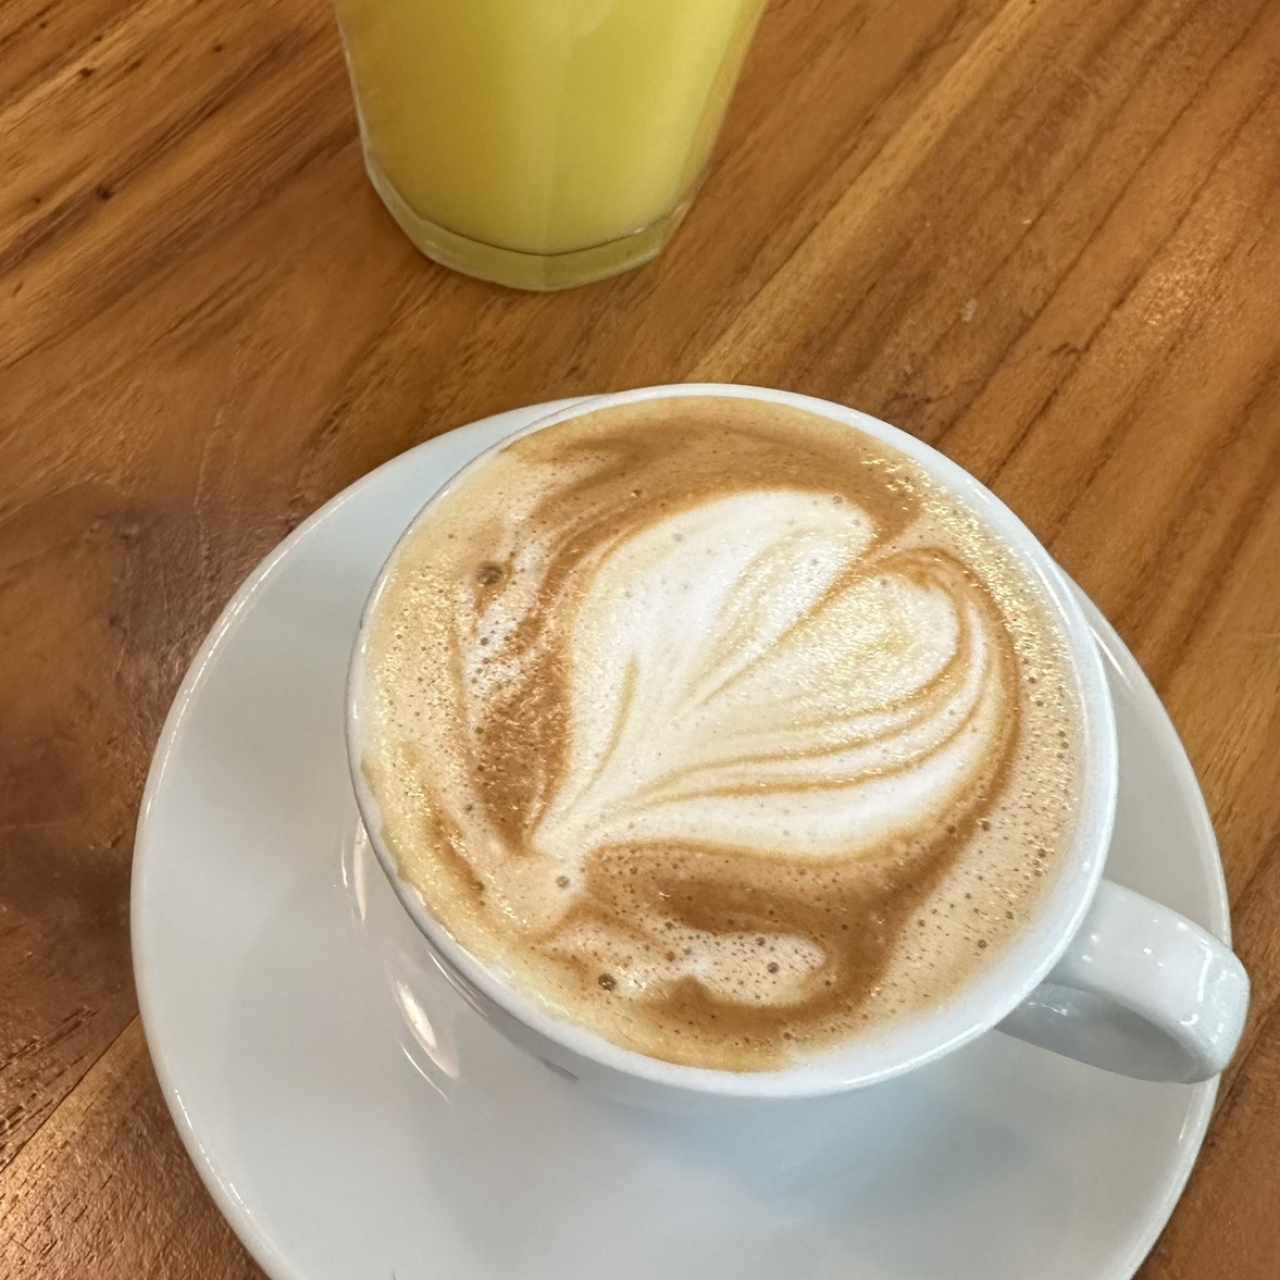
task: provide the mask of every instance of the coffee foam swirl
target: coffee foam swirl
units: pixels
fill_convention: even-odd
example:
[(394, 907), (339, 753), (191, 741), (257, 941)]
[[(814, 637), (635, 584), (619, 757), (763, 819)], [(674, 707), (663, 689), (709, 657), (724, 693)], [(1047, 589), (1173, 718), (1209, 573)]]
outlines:
[(999, 621), (953, 562), (911, 553), (871, 557), (875, 529), (862, 511), (797, 493), (764, 491), (726, 497), (666, 519), (607, 550), (593, 565), (565, 645), (571, 675), (568, 743), (562, 776), (532, 832), (532, 847), (551, 867), (578, 861), (596, 848), (633, 841), (724, 846), (766, 857), (786, 848), (797, 859), (841, 858), (878, 852), (887, 841), (924, 836), (997, 764), (1003, 748), (1002, 717), (1007, 711)]
[(827, 420), (744, 401), (681, 399), (600, 412), (522, 439), (473, 470), (430, 511), (398, 558), (375, 620), (370, 661), (378, 708), (366, 761), (401, 868), (463, 944), (511, 972), (565, 1013), (632, 1047), (684, 1062), (735, 1067), (772, 1065), (801, 1042), (824, 1042), (871, 1017), (911, 1010), (965, 980), (1022, 917), (1071, 831), (1079, 722), (1058, 641), (1032, 583), (980, 523), (899, 454)]

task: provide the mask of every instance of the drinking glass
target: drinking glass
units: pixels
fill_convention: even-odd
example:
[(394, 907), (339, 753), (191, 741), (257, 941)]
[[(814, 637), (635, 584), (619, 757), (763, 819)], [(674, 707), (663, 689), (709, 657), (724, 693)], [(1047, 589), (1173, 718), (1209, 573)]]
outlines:
[(368, 176), (392, 215), (418, 248), (434, 260), (471, 275), (517, 288), (552, 291), (616, 274), (653, 258), (669, 240), (695, 196), (766, 0), (335, 0), (354, 92)]

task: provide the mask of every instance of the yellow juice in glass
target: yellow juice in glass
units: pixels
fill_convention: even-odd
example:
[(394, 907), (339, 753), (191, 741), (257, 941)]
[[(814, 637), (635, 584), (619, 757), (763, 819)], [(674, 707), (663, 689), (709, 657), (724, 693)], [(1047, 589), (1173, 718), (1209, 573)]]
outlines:
[(559, 289), (622, 271), (654, 256), (673, 232), (697, 189), (765, 0), (336, 0), (371, 180), (405, 232), (427, 255), (467, 273), (521, 288)]

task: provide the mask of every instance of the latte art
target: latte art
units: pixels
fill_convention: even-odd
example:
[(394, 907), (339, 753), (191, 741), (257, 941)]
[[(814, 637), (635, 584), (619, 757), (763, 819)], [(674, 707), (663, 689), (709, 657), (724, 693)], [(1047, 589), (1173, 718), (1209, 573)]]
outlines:
[(641, 1052), (702, 1065), (759, 1068), (937, 999), (973, 975), (1025, 916), (1071, 835), (1078, 776), (1078, 716), (1061, 644), (1033, 582), (987, 529), (900, 454), (829, 420), (744, 400), (682, 398), (601, 411), (523, 438), (477, 466), (431, 508), (399, 555), (375, 615), (369, 666), (377, 697), (365, 761), (400, 868), (459, 941), (568, 1015)]
[(998, 617), (954, 562), (917, 553), (874, 556), (874, 525), (860, 509), (793, 492), (764, 491), (722, 498), (668, 518), (611, 548), (593, 564), (565, 646), (573, 679), (563, 774), (541, 810), (529, 842), (551, 871), (578, 867), (596, 849), (616, 844), (696, 842), (769, 858), (784, 839), (797, 858), (821, 860), (874, 855), (889, 841), (925, 836), (943, 816), (969, 804), (976, 784), (991, 776), (1003, 753), (1008, 691), (1001, 681), (1008, 663)]

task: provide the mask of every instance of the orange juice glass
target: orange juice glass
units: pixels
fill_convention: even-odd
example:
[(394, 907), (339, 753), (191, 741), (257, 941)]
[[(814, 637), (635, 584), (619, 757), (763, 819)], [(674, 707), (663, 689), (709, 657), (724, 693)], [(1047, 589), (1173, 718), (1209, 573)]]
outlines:
[(518, 288), (548, 290), (568, 287), (627, 270), (657, 255), (673, 233), (696, 193), (765, 0), (336, 0), (371, 181), (399, 225), (428, 257), (469, 274)]

